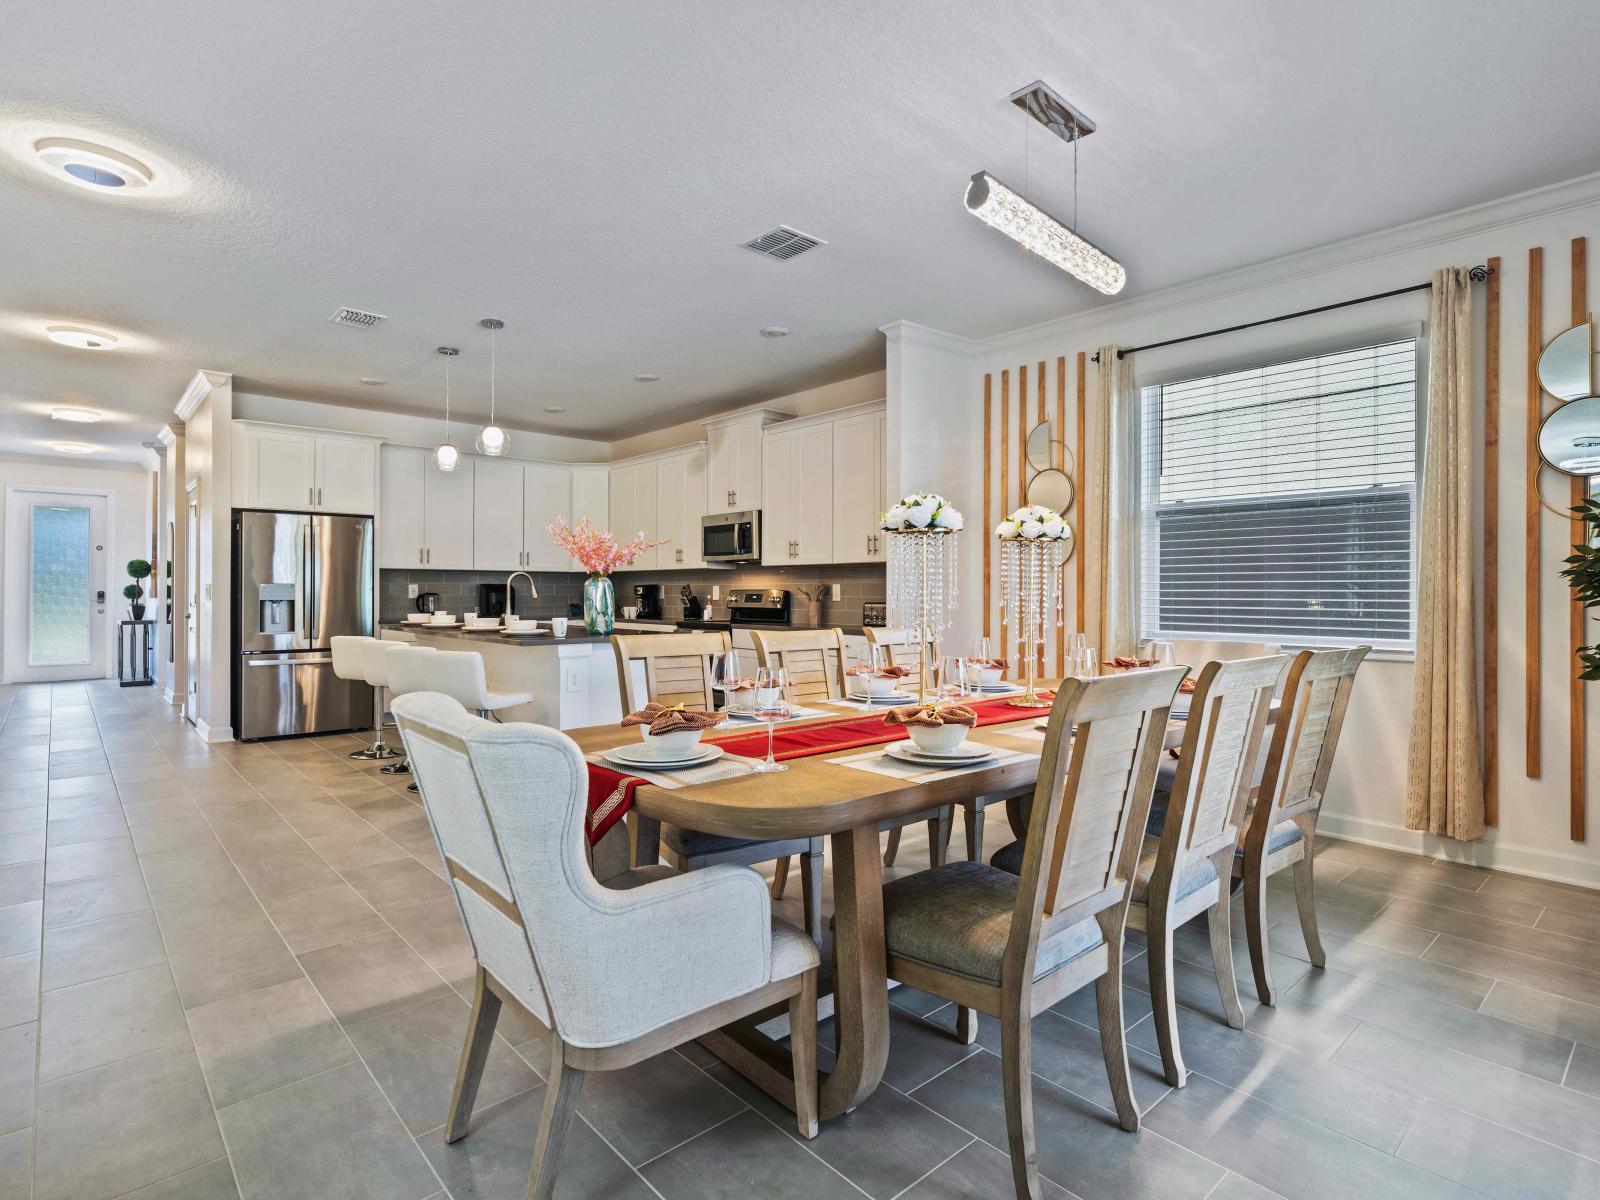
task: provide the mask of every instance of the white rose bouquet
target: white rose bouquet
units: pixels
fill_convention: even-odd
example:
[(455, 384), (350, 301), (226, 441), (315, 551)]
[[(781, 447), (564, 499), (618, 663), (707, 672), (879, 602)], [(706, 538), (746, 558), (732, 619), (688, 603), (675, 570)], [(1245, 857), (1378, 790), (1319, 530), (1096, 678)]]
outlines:
[(1041, 505), (1025, 505), (1001, 521), (995, 528), (995, 536), (1004, 541), (1024, 540), (1029, 541), (1064, 540), (1071, 536), (1070, 528), (1058, 512)]
[(893, 532), (925, 532), (942, 533), (960, 531), (964, 526), (964, 518), (958, 510), (940, 495), (929, 493), (915, 493), (907, 496), (888, 510), (882, 517), (881, 530)]

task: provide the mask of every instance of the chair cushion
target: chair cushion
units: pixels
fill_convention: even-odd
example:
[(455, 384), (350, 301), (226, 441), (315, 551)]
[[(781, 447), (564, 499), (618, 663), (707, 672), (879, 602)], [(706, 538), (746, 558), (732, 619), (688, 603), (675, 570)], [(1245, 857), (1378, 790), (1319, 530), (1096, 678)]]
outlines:
[(666, 865), (652, 865), (634, 868), (617, 874), (603, 881), (603, 886), (615, 890), (630, 890), (654, 882), (673, 877), (678, 873)]
[(1169, 754), (1163, 754), (1158, 769), (1152, 801), (1146, 825), (1146, 833), (1152, 836), (1159, 837), (1162, 833), (1171, 792), (1174, 783), (1178, 765), (1178, 761)]
[(795, 976), (820, 965), (820, 955), (816, 946), (804, 931), (778, 918), (772, 920), (772, 934), (770, 979), (774, 981)]
[[(1160, 842), (1158, 837), (1147, 836), (1144, 840), (1136, 870), (1132, 896), (1134, 903), (1145, 903), (1149, 884), (1153, 876)], [(1182, 899), (1216, 880), (1216, 870), (1211, 858), (1203, 858), (1190, 862), (1180, 877), (1176, 891), (1176, 899)]]
[(500, 692), (490, 691), (485, 694), (485, 709), (492, 711), (528, 703), (532, 700), (532, 692)]
[[(1018, 878), (986, 864), (960, 861), (895, 880), (883, 887), (886, 945), (889, 953), (998, 987), (1017, 896)], [(1041, 941), (1036, 959), (1035, 978), (1043, 977), (1075, 958), (1104, 944), (1098, 923), (1092, 917)]]
[[(1270, 832), (1266, 851), (1269, 855), (1300, 840), (1302, 836), (1298, 826), (1292, 819), (1284, 819), (1276, 824)], [(1241, 831), (1239, 848), (1236, 853), (1242, 857), (1243, 853), (1244, 833)]]
[(1023, 856), (1024, 843), (1017, 839), (1002, 847), (992, 855), (990, 861), (991, 865), (1014, 876), (1020, 876)]
[(676, 854), (688, 857), (698, 857), (751, 846), (758, 844), (757, 840), (705, 833), (673, 826), (665, 826), (661, 838)]

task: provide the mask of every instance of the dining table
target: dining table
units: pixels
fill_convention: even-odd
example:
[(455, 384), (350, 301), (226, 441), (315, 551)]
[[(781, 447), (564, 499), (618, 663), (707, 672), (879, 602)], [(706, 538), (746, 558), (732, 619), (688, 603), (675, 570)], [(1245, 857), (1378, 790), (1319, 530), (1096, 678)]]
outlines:
[[(882, 856), (878, 832), (886, 824), (974, 796), (1020, 791), (1036, 782), (1048, 708), (1017, 708), (1015, 719), (980, 698), (962, 701), (987, 708), (993, 723), (978, 725), (967, 738), (995, 748), (994, 758), (973, 765), (914, 768), (886, 757), (883, 746), (832, 747), (786, 759), (787, 771), (766, 773), (729, 766), (727, 754), (713, 780), (695, 783), (690, 772), (665, 786), (641, 786), (631, 795), (636, 817), (708, 833), (753, 840), (828, 838), (835, 910), (831, 983), (836, 1031), (834, 1068), (819, 1077), (819, 1118), (826, 1120), (849, 1112), (873, 1094), (882, 1079), (890, 1049), (889, 988), (886, 967)], [(776, 1099), (793, 1108), (793, 1084), (787, 1050), (759, 1030), (763, 1015), (701, 1039), (706, 1047)], [(613, 724), (567, 730), (592, 763), (606, 750), (639, 740), (638, 729)], [(863, 701), (806, 701), (816, 715), (778, 726), (784, 732), (867, 716)], [(1172, 748), (1181, 741), (1182, 722), (1172, 721), (1165, 744)], [(1060, 680), (1043, 680), (1048, 691)]]

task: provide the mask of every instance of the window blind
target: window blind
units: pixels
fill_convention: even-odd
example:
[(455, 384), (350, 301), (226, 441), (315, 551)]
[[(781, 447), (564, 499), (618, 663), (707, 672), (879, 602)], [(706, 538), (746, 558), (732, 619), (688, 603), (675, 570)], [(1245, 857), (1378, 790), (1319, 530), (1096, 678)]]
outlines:
[(1362, 642), (1395, 646), (1412, 644), (1414, 507), (1418, 455), (1415, 339), (1407, 339), (1148, 388), (1142, 390), (1142, 633), (1145, 638), (1235, 639), (1297, 645)]

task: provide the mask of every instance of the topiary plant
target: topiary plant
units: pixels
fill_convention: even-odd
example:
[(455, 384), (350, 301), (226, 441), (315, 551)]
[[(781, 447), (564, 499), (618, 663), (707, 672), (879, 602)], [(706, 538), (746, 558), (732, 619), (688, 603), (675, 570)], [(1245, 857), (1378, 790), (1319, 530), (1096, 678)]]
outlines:
[[(1566, 558), (1567, 567), (1561, 572), (1571, 585), (1574, 598), (1589, 608), (1600, 606), (1600, 498), (1590, 498), (1571, 508), (1584, 522), (1589, 534), (1584, 544), (1573, 546), (1574, 553)], [(1600, 644), (1581, 647), (1577, 653), (1583, 667), (1581, 678), (1585, 680), (1600, 680)]]
[(126, 565), (127, 572), (135, 582), (125, 586), (122, 593), (130, 602), (134, 620), (142, 620), (144, 615), (144, 592), (139, 582), (147, 578), (152, 574), (153, 568), (149, 561), (141, 559), (132, 559)]

